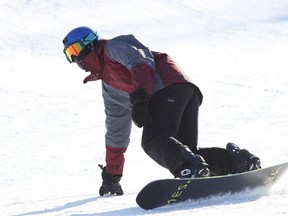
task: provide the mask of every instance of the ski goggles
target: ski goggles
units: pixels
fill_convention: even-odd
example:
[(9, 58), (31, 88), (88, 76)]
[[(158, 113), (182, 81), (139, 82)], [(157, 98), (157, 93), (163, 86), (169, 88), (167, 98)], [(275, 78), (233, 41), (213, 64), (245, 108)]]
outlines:
[(79, 41), (71, 44), (64, 49), (63, 51), (67, 59), (70, 63), (74, 62), (74, 57), (78, 57), (79, 58), (83, 52), (86, 46), (90, 44), (96, 39), (98, 40), (98, 36), (92, 32), (87, 35), (87, 36), (83, 38)]

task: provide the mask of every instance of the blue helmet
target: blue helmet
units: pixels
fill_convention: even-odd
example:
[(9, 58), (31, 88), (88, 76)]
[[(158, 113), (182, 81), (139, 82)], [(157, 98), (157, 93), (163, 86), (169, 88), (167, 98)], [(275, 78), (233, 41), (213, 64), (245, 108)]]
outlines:
[(99, 37), (96, 31), (94, 31), (88, 27), (79, 27), (70, 31), (64, 39), (63, 38), (64, 49), (63, 51), (67, 58), (69, 62), (74, 62), (73, 57), (77, 57), (81, 55), (81, 51), (83, 53), (84, 49), (86, 51), (88, 50), (84, 48), (86, 48), (92, 44), (92, 48), (93, 46), (93, 42), (98, 41)]

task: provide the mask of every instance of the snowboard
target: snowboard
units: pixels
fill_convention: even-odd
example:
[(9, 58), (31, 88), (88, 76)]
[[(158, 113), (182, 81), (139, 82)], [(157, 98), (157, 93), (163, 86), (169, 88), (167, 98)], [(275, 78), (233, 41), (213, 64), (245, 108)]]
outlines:
[(188, 200), (195, 200), (201, 198), (207, 198), (214, 195), (219, 195), (227, 193), (235, 193), (240, 192), (246, 189), (252, 189), (263, 186), (268, 187), (268, 188), (276, 182), (285, 172), (288, 167), (288, 163), (284, 163), (273, 166), (243, 173), (211, 177), (192, 178), (176, 179), (165, 179), (153, 181), (145, 186), (139, 193), (136, 198), (137, 205), (146, 210), (181, 202)]

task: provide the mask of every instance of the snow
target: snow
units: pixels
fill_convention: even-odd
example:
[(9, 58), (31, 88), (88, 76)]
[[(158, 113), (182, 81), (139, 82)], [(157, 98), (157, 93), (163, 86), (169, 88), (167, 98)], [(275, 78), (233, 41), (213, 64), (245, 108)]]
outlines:
[(0, 0), (0, 59), (1, 63), (0, 82), (0, 132), (0, 215), (24, 216), (29, 215), (97, 215), (101, 216), (120, 215), (200, 215), (287, 215), (288, 192), (287, 187), (287, 173), (277, 185), (267, 192), (258, 189), (233, 195), (217, 196), (207, 200), (189, 201), (184, 203), (147, 211), (140, 209), (135, 202), (136, 195), (142, 187), (152, 180), (172, 177), (168, 171), (162, 168), (145, 155), (140, 145), (141, 130), (133, 126), (130, 147), (126, 154), (126, 163), (122, 184), (125, 194), (120, 197), (99, 197), (98, 190), (101, 184), (100, 171), (96, 164), (104, 163), (104, 148), (105, 120), (100, 82), (96, 82), (83, 85), (82, 80), (86, 75), (75, 65), (69, 65), (62, 52), (62, 38), (73, 28), (84, 25), (96, 29), (102, 38), (110, 38), (123, 34), (133, 34), (141, 41), (153, 50), (169, 53), (201, 89), (204, 95), (204, 101), (200, 110), (199, 133), (199, 146), (204, 147), (216, 146), (225, 147), (227, 142), (232, 141), (258, 155), (261, 159), (263, 167), (287, 161), (288, 155), (287, 141), (288, 137), (288, 83), (287, 79), (288, 61), (288, 0), (192, 0), (188, 1), (164, 0), (121, 1), (111, 0), (86, 1), (68, 0), (59, 1), (55, 0), (44, 1), (28, 0)]

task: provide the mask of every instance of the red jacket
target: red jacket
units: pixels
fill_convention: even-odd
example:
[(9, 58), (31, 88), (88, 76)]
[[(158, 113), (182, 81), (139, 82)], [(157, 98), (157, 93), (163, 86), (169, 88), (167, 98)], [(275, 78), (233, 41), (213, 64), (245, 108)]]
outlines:
[(114, 88), (121, 90), (130, 94), (137, 88), (144, 88), (150, 95), (161, 89), (174, 83), (183, 82), (187, 81), (181, 71), (173, 61), (167, 54), (151, 51), (143, 45), (132, 35), (123, 35), (110, 40), (101, 40), (97, 43), (94, 54), (93, 53), (87, 61), (92, 66), (88, 67), (92, 74), (85, 82), (92, 81), (98, 78), (107, 84)]
[(144, 88), (150, 95), (174, 83), (187, 82), (181, 71), (167, 54), (151, 51), (137, 40), (133, 35), (123, 35), (110, 40), (101, 40), (96, 43), (95, 50), (86, 56), (80, 66), (92, 74), (85, 78), (84, 83), (100, 79), (102, 80), (102, 86), (106, 117), (106, 134), (105, 138), (106, 142), (106, 172), (116, 175), (121, 175), (123, 171), (124, 161), (124, 154), (130, 142), (131, 124), (131, 105), (129, 96), (135, 89)]

